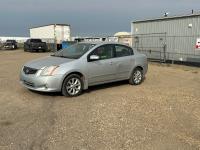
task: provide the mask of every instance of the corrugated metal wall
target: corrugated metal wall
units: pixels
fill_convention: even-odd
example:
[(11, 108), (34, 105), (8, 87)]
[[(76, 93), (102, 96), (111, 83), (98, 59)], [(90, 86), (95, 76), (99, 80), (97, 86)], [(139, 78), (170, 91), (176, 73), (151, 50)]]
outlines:
[[(162, 33), (166, 32), (168, 36), (184, 36), (195, 35), (200, 34), (200, 16), (193, 16), (195, 17), (190, 16), (192, 17), (180, 18), (169, 19), (163, 20), (159, 20), (143, 22), (137, 22), (132, 24), (132, 33), (135, 34), (141, 34), (158, 33)], [(192, 24), (192, 28), (189, 28), (189, 24)]]
[[(163, 44), (166, 44), (166, 59), (174, 60), (189, 61), (196, 61), (200, 62), (200, 50), (196, 50), (195, 46), (197, 38), (200, 38), (200, 16), (190, 16), (192, 17), (179, 18), (160, 20), (142, 22), (138, 22), (132, 23), (132, 33), (134, 37), (134, 39), (133, 46), (135, 47), (139, 47), (140, 50), (145, 50), (159, 51), (163, 52), (162, 48)], [(138, 37), (138, 41), (137, 43), (137, 39)], [(135, 39), (136, 36), (136, 41)]]

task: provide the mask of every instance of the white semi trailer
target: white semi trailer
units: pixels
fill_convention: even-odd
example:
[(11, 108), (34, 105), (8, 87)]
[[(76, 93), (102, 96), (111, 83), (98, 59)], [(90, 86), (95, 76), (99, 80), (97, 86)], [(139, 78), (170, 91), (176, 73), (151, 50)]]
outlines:
[(52, 42), (57, 44), (61, 44), (64, 41), (71, 41), (71, 36), (70, 25), (66, 24), (48, 24), (50, 25), (46, 25), (37, 27), (30, 28), (30, 37), (35, 39), (36, 38), (42, 39), (43, 41), (52, 43)]

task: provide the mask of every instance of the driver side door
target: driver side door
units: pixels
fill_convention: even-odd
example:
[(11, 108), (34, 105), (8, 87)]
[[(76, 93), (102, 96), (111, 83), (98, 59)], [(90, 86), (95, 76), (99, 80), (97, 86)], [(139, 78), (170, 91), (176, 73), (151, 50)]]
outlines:
[[(113, 63), (115, 58), (114, 57), (114, 46), (110, 44), (106, 44), (108, 45), (104, 45), (97, 48), (92, 52), (88, 55), (88, 65), (87, 63), (88, 71), (88, 82), (90, 86), (93, 85), (110, 82), (111, 81), (115, 80), (116, 67), (115, 66)], [(89, 59), (91, 55), (94, 55), (99, 56), (99, 59), (94, 61), (90, 61)]]

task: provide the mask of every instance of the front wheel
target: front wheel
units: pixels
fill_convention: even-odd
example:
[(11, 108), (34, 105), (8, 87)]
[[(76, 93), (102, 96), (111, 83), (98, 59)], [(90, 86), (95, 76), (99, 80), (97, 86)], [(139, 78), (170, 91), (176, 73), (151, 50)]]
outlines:
[(62, 93), (64, 96), (73, 97), (77, 96), (81, 94), (83, 89), (83, 82), (80, 76), (75, 74), (71, 74), (73, 75), (69, 75), (64, 81), (62, 87)]
[(132, 85), (138, 85), (142, 83), (143, 79), (143, 73), (141, 69), (139, 68), (135, 68), (137, 69), (133, 69), (135, 70), (133, 71), (131, 76), (129, 80), (129, 83)]
[(27, 48), (25, 46), (24, 48), (24, 52), (27, 52)]

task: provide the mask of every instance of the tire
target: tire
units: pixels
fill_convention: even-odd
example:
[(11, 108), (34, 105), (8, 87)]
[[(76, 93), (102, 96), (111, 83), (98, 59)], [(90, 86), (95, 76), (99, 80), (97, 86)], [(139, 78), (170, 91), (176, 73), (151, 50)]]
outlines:
[(47, 47), (45, 47), (42, 51), (42, 52), (46, 52), (47, 51)]
[(143, 71), (139, 68), (135, 68), (131, 75), (130, 80), (129, 78), (129, 83), (132, 85), (138, 85), (142, 83), (143, 79)]
[(44, 49), (44, 52), (47, 52), (48, 49), (47, 44)]
[(27, 52), (29, 51), (29, 46), (25, 44), (24, 45), (24, 51)]
[[(76, 74), (72, 74), (67, 77), (66, 78), (63, 83), (62, 88), (62, 95), (69, 97), (74, 97), (78, 96), (82, 93), (83, 89), (83, 82), (80, 76)], [(77, 86), (74, 86), (75, 85)]]
[(28, 51), (32, 53), (33, 52), (34, 52), (33, 48), (30, 46), (28, 46)]

